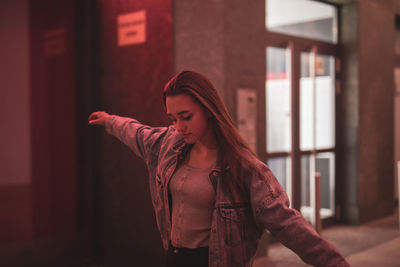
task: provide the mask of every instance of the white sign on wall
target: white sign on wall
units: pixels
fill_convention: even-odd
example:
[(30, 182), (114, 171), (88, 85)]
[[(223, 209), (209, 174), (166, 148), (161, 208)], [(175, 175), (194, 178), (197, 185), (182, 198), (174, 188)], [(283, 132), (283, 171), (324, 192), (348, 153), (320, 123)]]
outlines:
[(142, 10), (136, 12), (119, 15), (117, 19), (118, 20), (117, 24), (118, 30), (118, 46), (125, 46), (135, 44), (146, 43), (146, 10)]

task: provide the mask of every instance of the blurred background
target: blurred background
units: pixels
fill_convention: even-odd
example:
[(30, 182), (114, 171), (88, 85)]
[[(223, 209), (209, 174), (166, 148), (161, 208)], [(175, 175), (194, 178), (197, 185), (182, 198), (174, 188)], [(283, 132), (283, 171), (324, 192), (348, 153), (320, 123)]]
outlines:
[[(149, 195), (147, 171), (143, 162), (117, 140), (98, 127), (87, 127), (87, 116), (96, 109), (134, 118), (153, 126), (168, 125), (161, 99), (163, 85), (175, 74), (186, 69), (205, 74), (219, 90), (238, 129), (261, 159), (269, 165), (289, 195), (292, 205), (347, 257), (384, 244), (400, 248), (398, 225), (398, 163), (400, 159), (400, 0), (252, 0), (117, 0), (1, 0), (0, 5), (0, 148), (0, 266), (163, 266), (164, 255)], [(276, 244), (267, 234), (263, 235), (255, 266), (302, 266), (300, 260)], [(400, 266), (394, 259), (386, 256), (387, 265), (376, 264), (372, 266)]]

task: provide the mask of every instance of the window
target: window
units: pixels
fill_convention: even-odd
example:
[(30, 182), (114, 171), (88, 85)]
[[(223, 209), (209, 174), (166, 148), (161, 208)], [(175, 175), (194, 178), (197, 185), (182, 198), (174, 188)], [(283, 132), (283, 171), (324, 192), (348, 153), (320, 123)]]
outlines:
[(269, 31), (313, 39), (337, 44), (338, 35), (337, 10), (334, 6), (310, 0), (266, 0), (266, 26)]

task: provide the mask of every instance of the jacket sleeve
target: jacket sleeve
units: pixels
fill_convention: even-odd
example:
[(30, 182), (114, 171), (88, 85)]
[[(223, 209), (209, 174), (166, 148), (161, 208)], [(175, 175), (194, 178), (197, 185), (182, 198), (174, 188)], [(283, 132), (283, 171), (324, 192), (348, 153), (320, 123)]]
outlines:
[(281, 243), (296, 253), (305, 262), (311, 265), (316, 266), (332, 267), (334, 266), (345, 267), (349, 266), (345, 259), (331, 243), (321, 237), (304, 218), (298, 211), (289, 207), (289, 201), (287, 196), (283, 189), (269, 168), (264, 164), (260, 162), (260, 166), (261, 172), (257, 171), (250, 179), (249, 189), (252, 208), (257, 225), (270, 231), (272, 235), (278, 239)]
[(130, 148), (137, 155), (147, 162), (152, 154), (157, 154), (160, 148), (163, 139), (166, 135), (168, 131), (169, 127), (152, 127), (142, 124), (138, 121), (134, 119), (112, 115), (106, 122), (106, 131), (117, 138)]

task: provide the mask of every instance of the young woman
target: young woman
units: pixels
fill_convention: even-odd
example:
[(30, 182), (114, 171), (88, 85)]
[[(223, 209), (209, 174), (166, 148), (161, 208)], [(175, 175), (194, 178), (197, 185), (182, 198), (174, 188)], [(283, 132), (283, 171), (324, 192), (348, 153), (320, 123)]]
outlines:
[(318, 235), (297, 210), (289, 208), (288, 197), (269, 168), (255, 156), (238, 133), (217, 91), (210, 81), (201, 74), (189, 71), (184, 71), (173, 77), (164, 87), (163, 100), (167, 115), (171, 120), (173, 125), (168, 127), (149, 127), (133, 119), (113, 116), (101, 111), (92, 113), (89, 117), (89, 124), (104, 125), (108, 133), (118, 138), (146, 162), (148, 167), (151, 196), (163, 245), (167, 252), (166, 266), (196, 266), (225, 267), (250, 266), (261, 234), (266, 229), (282, 243), (300, 256), (306, 263), (316, 266), (349, 266), (341, 254), (329, 243)]

